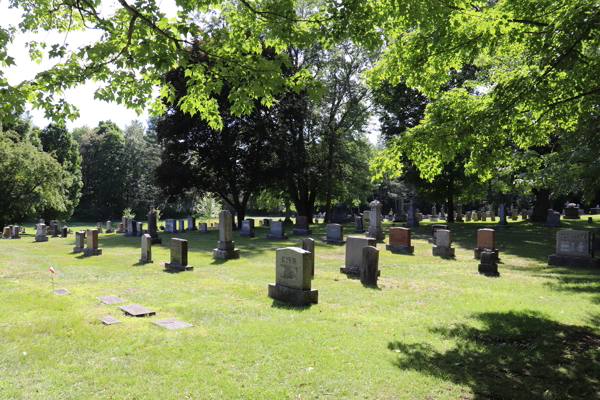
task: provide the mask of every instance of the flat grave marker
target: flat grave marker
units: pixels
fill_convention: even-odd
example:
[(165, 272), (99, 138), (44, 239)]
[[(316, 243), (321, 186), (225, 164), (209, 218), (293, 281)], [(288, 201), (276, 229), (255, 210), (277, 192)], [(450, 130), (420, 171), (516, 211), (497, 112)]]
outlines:
[(106, 317), (98, 318), (106, 325), (110, 325), (118, 323), (122, 322), (121, 321), (113, 317), (109, 316), (104, 316)]
[(53, 290), (54, 293), (58, 295), (62, 295), (71, 293), (69, 291), (69, 290), (62, 288), (64, 289), (59, 289)]
[(119, 306), (118, 308), (125, 312), (126, 315), (131, 316), (142, 317), (155, 315), (157, 313), (139, 304), (129, 304), (131, 305)]
[(169, 318), (167, 319), (160, 320), (154, 321), (152, 321), (152, 323), (167, 329), (170, 330), (180, 329), (189, 327), (193, 327), (194, 325), (185, 322), (175, 318)]
[(125, 302), (127, 301), (115, 295), (108, 295), (110, 296), (106, 296), (96, 297), (96, 298), (101, 301), (105, 304), (111, 304)]

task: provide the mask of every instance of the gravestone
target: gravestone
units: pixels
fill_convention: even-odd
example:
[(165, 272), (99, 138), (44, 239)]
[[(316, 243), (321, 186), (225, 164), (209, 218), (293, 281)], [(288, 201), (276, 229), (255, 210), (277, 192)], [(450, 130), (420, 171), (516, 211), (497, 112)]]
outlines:
[(55, 238), (59, 236), (59, 225), (56, 221), (52, 221), (51, 223), (52, 233), (52, 237)]
[(408, 254), (414, 254), (414, 246), (411, 245), (411, 240), (412, 234), (410, 228), (397, 227), (393, 227), (388, 230), (389, 236), (389, 244), (386, 245), (386, 250), (393, 252), (391, 253)]
[(370, 215), (370, 211), (366, 210), (364, 211), (363, 212), (363, 219), (364, 223), (369, 223), (371, 222)]
[(218, 247), (213, 250), (213, 258), (218, 259), (239, 259), (240, 255), (239, 249), (235, 248), (235, 242), (233, 241), (232, 230), (232, 214), (227, 210), (220, 211), (219, 220), (220, 222)]
[(381, 214), (382, 203), (377, 200), (373, 200), (369, 205), (371, 209), (370, 211), (371, 222), (366, 235), (367, 237), (376, 239), (377, 240), (385, 240), (385, 234), (383, 231), (381, 224), (382, 221)]
[(47, 232), (47, 228), (45, 224), (40, 222), (37, 226), (35, 240), (37, 242), (43, 242), (48, 241)]
[(165, 264), (165, 269), (171, 270), (182, 271), (193, 270), (192, 266), (188, 265), (188, 241), (184, 239), (176, 238), (171, 238), (171, 262)]
[(285, 235), (285, 227), (284, 222), (280, 221), (273, 221), (271, 224), (271, 233), (266, 235), (266, 238), (271, 239), (279, 239), (281, 240), (289, 238)]
[(560, 214), (556, 213), (553, 212), (552, 214), (548, 214), (547, 217), (546, 226), (549, 227), (561, 227)]
[(188, 230), (197, 230), (196, 224), (196, 220), (195, 217), (188, 217), (187, 221), (188, 225)]
[(136, 237), (137, 235), (137, 221), (133, 220), (128, 220), (128, 226), (125, 235), (127, 237)]
[(337, 244), (341, 245), (347, 243), (344, 239), (343, 232), (343, 226), (339, 224), (327, 224), (327, 234), (326, 238), (321, 241), (326, 243)]
[(600, 268), (600, 259), (594, 258), (594, 233), (588, 231), (572, 230), (562, 230), (557, 232), (556, 241), (556, 254), (548, 255), (548, 265), (564, 266), (569, 267)]
[(239, 235), (242, 237), (253, 238), (256, 236), (255, 235), (252, 230), (253, 226), (253, 224), (248, 220), (243, 220), (242, 223), (242, 227)]
[(358, 233), (363, 233), (365, 232), (364, 229), (362, 217), (358, 216), (356, 216), (355, 219), (355, 232)]
[(136, 235), (137, 237), (141, 237), (145, 232), (143, 230), (143, 223), (141, 222), (137, 222), (137, 228)]
[(121, 306), (117, 307), (122, 310), (128, 316), (144, 317), (148, 316), (152, 316), (156, 314), (157, 313), (139, 304), (131, 304), (129, 305)]
[(590, 214), (594, 215), (599, 214), (600, 214), (600, 207), (596, 207), (594, 208), (590, 208)]
[(448, 225), (444, 224), (433, 224), (432, 227), (432, 237), (428, 238), (428, 243), (432, 244), (436, 244), (436, 232), (439, 230), (448, 230)]
[(499, 221), (497, 225), (494, 227), (503, 229), (509, 228), (509, 226), (507, 222), (507, 218), (506, 214), (505, 205), (500, 203), (499, 208)]
[(432, 208), (432, 213), (431, 211), (432, 216), (433, 216), (437, 215), (437, 209), (435, 205)]
[(471, 220), (471, 211), (467, 211), (465, 214), (465, 220), (468, 222), (472, 221)]
[(413, 203), (413, 201), (410, 201), (408, 205), (408, 216), (407, 225), (405, 225), (409, 228), (419, 227), (419, 220), (416, 216), (416, 208)]
[(68, 236), (68, 228), (69, 227), (65, 226), (61, 228), (61, 238), (67, 238)]
[(312, 256), (310, 252), (296, 247), (276, 248), (276, 283), (268, 285), (268, 296), (273, 299), (284, 302), (300, 306), (318, 303), (318, 291), (311, 288), (311, 281), (312, 277), (311, 272), (311, 260)]
[(147, 232), (152, 238), (152, 244), (162, 244), (162, 239), (158, 237), (157, 228), (157, 212), (154, 210), (152, 210), (147, 213), (148, 219), (148, 232)]
[(110, 221), (107, 221), (106, 226), (107, 224), (107, 228), (105, 232), (108, 233), (112, 233), (114, 232), (112, 226), (112, 221), (108, 220)]
[(372, 246), (376, 247), (376, 239), (367, 237), (353, 236), (349, 236), (346, 243), (345, 264), (340, 269), (341, 273), (352, 275), (360, 275), (360, 269), (362, 261), (362, 249), (366, 246)]
[(480, 263), (478, 267), (478, 272), (485, 275), (490, 276), (499, 276), (496, 253), (487, 249), (480, 253)]
[(514, 208), (511, 211), (511, 218), (513, 221), (517, 221), (518, 219), (518, 210)]
[(85, 247), (86, 232), (85, 230), (81, 230), (76, 232), (75, 231), (76, 239), (76, 245), (73, 249), (73, 253), (78, 253), (83, 252)]
[(588, 223), (593, 223), (593, 218), (592, 217), (588, 217)]
[(436, 246), (432, 248), (432, 253), (434, 256), (449, 257), (455, 257), (455, 249), (451, 245), (452, 242), (451, 237), (451, 230), (437, 230), (436, 233)]
[(176, 233), (176, 220), (174, 219), (166, 219), (165, 230), (166, 233)]
[(311, 254), (311, 276), (313, 276), (314, 278), (315, 268), (315, 243), (314, 239), (310, 238), (303, 238), (301, 242), (302, 249), (310, 252)]
[(178, 228), (177, 233), (184, 233), (186, 232), (185, 227), (185, 220), (179, 220), (179, 230)]
[(484, 222), (486, 221), (487, 217), (487, 212), (485, 212), (481, 214), (481, 216), (480, 220)]
[(455, 222), (465, 222), (463, 221), (462, 212), (462, 206), (461, 204), (457, 204), (456, 207), (456, 215)]
[(110, 325), (118, 323), (122, 322), (121, 321), (113, 317), (109, 316), (105, 316), (105, 317), (98, 318), (106, 325)]
[(199, 226), (199, 233), (203, 234), (207, 234), (208, 232), (208, 227), (207, 223), (200, 223)]
[(524, 221), (528, 220), (528, 211), (524, 209), (521, 212), (521, 219)]
[(84, 248), (83, 252), (85, 256), (98, 256), (102, 254), (102, 249), (98, 248), (98, 229), (88, 229), (86, 234), (87, 238), (87, 247)]
[(295, 235), (311, 235), (313, 231), (309, 229), (308, 218), (305, 216), (297, 216), (296, 219), (296, 228), (291, 232)]
[(170, 330), (180, 329), (189, 327), (193, 327), (193, 325), (175, 318), (169, 318), (167, 319), (166, 319), (154, 321), (152, 323), (167, 329)]
[(490, 214), (491, 221), (495, 222), (495, 212), (496, 211), (492, 210), (489, 212)]
[(480, 256), (483, 251), (489, 251), (494, 253), (497, 261), (499, 258), (499, 251), (496, 247), (496, 234), (495, 230), (486, 228), (477, 230), (476, 241), (476, 247), (474, 250), (474, 259), (480, 259)]
[(99, 234), (103, 233), (103, 226), (102, 222), (97, 222), (97, 226), (96, 230), (97, 229)]
[(271, 219), (266, 218), (264, 219), (263, 220), (263, 226), (269, 226), (270, 228)]
[(129, 221), (127, 216), (123, 216), (121, 222), (123, 223), (124, 231), (123, 233), (126, 233), (128, 228), (128, 223)]
[(379, 251), (376, 247), (372, 246), (366, 246), (362, 248), (362, 257), (360, 267), (360, 280), (363, 285), (376, 286), (379, 273), (378, 267), (379, 257)]
[(343, 203), (336, 203), (333, 207), (333, 212), (330, 220), (331, 220), (332, 223), (345, 223), (350, 221), (347, 211), (347, 206)]
[(12, 235), (12, 229), (8, 226), (7, 226), (3, 228), (3, 239), (10, 239)]
[(118, 225), (118, 228), (116, 232), (114, 233), (125, 233), (125, 226), (121, 221)]
[(153, 263), (152, 258), (152, 237), (148, 234), (144, 234), (141, 238), (141, 257), (139, 261), (141, 263)]
[(12, 228), (12, 232), (11, 239), (20, 239), (20, 229), (21, 227), (17, 225), (14, 225)]

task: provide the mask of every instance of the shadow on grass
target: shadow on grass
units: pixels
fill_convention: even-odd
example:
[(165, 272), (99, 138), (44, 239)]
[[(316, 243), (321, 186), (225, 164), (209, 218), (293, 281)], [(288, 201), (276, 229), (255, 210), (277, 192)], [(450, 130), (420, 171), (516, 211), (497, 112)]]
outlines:
[(553, 290), (565, 292), (571, 292), (581, 294), (592, 294), (597, 296), (592, 298), (592, 303), (596, 304), (600, 304), (600, 270), (596, 269), (570, 268), (563, 268), (549, 267), (534, 276), (548, 279), (551, 281), (543, 283), (549, 288)]
[(271, 307), (274, 308), (289, 310), (296, 311), (300, 311), (300, 312), (308, 310), (314, 305), (312, 304), (305, 305), (303, 306), (295, 305), (287, 303), (277, 300), (273, 300)]
[(600, 374), (600, 359), (597, 352), (600, 347), (600, 337), (591, 328), (563, 324), (552, 320), (535, 311), (501, 313), (497, 312), (482, 313), (472, 316), (482, 322), (482, 329), (463, 324), (429, 329), (432, 333), (440, 335), (442, 340), (456, 340), (456, 347), (442, 352), (427, 343), (407, 344), (397, 341), (387, 343), (389, 350), (399, 353), (393, 364), (403, 370), (412, 369), (422, 373), (470, 387), (474, 399), (520, 399), (535, 400), (577, 398), (593, 399), (598, 398), (598, 378)]

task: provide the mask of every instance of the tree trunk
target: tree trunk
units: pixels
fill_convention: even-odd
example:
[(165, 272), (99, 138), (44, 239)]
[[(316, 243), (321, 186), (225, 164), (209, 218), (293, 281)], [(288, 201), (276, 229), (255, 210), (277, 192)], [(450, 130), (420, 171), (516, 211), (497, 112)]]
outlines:
[(550, 189), (533, 189), (533, 192), (536, 196), (536, 200), (533, 208), (533, 212), (531, 216), (531, 220), (535, 222), (546, 222), (549, 208), (549, 203)]

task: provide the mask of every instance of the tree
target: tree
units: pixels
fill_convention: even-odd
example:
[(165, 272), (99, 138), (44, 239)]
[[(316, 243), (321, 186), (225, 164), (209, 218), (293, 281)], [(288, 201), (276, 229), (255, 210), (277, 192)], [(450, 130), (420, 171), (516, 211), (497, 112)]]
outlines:
[(69, 190), (73, 185), (74, 177), (68, 170), (49, 154), (41, 150), (28, 141), (21, 141), (19, 133), (12, 131), (0, 132), (0, 190), (3, 194), (0, 198), (0, 226), (14, 222), (22, 221), (26, 218), (36, 218), (49, 208), (65, 214), (70, 206)]
[(69, 220), (72, 215), (79, 202), (82, 186), (83, 186), (81, 172), (81, 159), (77, 142), (72, 137), (71, 133), (63, 126), (55, 124), (50, 124), (39, 132), (38, 136), (42, 146), (43, 151), (52, 155), (72, 177), (72, 184), (68, 189), (68, 202), (65, 203), (66, 210), (62, 209), (47, 208), (43, 211), (43, 215), (46, 220), (56, 219)]

